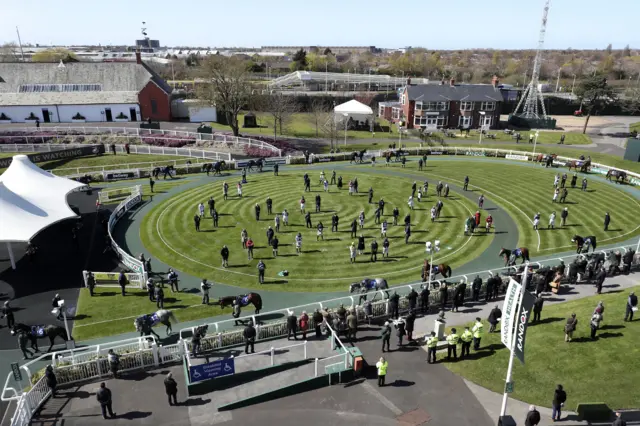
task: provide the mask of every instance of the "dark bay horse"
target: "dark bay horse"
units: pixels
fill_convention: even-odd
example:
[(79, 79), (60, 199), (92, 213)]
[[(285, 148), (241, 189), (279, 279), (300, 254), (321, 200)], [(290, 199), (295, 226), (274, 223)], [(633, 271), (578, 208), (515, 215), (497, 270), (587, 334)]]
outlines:
[(522, 257), (522, 263), (530, 260), (528, 248), (524, 247), (517, 248), (513, 250), (509, 250), (502, 247), (498, 255), (503, 257), (505, 261), (505, 266), (511, 266), (515, 265), (517, 259)]
[(255, 307), (255, 314), (259, 314), (259, 313), (262, 308), (262, 301), (261, 296), (257, 293), (252, 292), (247, 294), (236, 296), (227, 296), (219, 298), (219, 304), (221, 308), (224, 308), (236, 304), (240, 307), (245, 307), (251, 304)]
[(426, 258), (423, 265), (421, 277), (423, 282), (427, 282), (429, 278), (429, 270), (434, 277), (440, 274), (445, 278), (452, 276), (452, 269), (449, 265), (445, 263), (431, 266)]
[(54, 344), (55, 338), (59, 336), (65, 341), (69, 340), (67, 333), (64, 327), (57, 325), (27, 325), (20, 323), (16, 323), (11, 331), (12, 335), (23, 333), (28, 337), (31, 342), (31, 346), (37, 353), (39, 350), (36, 339), (49, 338), (50, 346), (47, 352), (50, 352)]
[(571, 241), (572, 243), (576, 243), (577, 253), (578, 254), (582, 253), (584, 248), (586, 247), (586, 253), (590, 252), (589, 251), (589, 247), (592, 247), (594, 252), (597, 247), (596, 237), (592, 236), (582, 237), (578, 235), (574, 235)]
[(612, 169), (611, 169), (607, 171), (606, 178), (608, 181), (612, 181), (612, 178), (615, 178), (615, 183), (620, 183), (624, 184), (626, 180), (627, 176), (626, 172), (618, 170)]
[(260, 158), (256, 160), (251, 160), (247, 162), (246, 166), (248, 171), (254, 171), (253, 167), (256, 167), (259, 172), (262, 172), (264, 164), (264, 158)]
[(370, 291), (376, 291), (381, 290), (385, 292), (388, 299), (389, 297), (388, 291), (389, 286), (386, 280), (387, 279), (379, 278), (372, 279), (368, 278), (364, 278), (361, 282), (354, 282), (350, 284), (349, 291), (350, 293), (354, 293), (357, 289), (364, 295), (360, 295), (359, 304), (363, 301), (367, 301), (367, 297), (366, 293)]

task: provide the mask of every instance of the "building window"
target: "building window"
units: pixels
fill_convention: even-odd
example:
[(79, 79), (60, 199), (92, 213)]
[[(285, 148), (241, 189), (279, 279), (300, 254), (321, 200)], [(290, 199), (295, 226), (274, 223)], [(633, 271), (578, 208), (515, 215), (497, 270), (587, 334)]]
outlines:
[(460, 111), (472, 111), (473, 109), (473, 102), (460, 102)]
[(158, 112), (158, 107), (157, 102), (155, 99), (151, 99), (151, 110), (152, 114), (157, 114)]
[(472, 117), (470, 116), (459, 116), (458, 125), (459, 127), (464, 128), (470, 128), (472, 124)]
[(385, 109), (384, 105), (379, 105), (379, 111), (378, 115), (381, 117), (385, 116), (384, 115), (384, 111)]
[(480, 108), (480, 110), (485, 111), (494, 111), (495, 109), (495, 102), (482, 102)]
[(392, 111), (392, 119), (395, 120), (399, 120), (400, 118), (400, 108), (393, 108)]
[(447, 111), (449, 106), (448, 107), (448, 102), (416, 102), (415, 110), (418, 111), (422, 110), (423, 111)]
[(405, 105), (406, 95), (403, 93), (401, 97), (401, 104), (404, 105)]
[(480, 116), (480, 124), (481, 128), (485, 128), (487, 129), (491, 127), (493, 117), (489, 115), (482, 115), (484, 116)]
[(423, 127), (432, 126), (430, 127), (436, 126), (440, 128), (448, 125), (448, 116), (426, 116), (422, 117), (414, 117), (414, 127), (419, 127), (417, 126)]

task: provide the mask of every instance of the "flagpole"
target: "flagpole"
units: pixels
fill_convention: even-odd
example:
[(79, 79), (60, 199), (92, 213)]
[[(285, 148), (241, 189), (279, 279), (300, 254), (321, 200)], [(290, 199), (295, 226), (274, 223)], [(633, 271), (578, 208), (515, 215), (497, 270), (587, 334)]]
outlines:
[[(517, 328), (514, 328), (512, 337), (509, 362), (508, 367), (505, 387), (505, 391), (503, 395), (503, 398), (500, 416), (505, 416), (507, 407), (508, 398), (508, 394), (506, 391), (506, 384), (512, 382), (512, 373), (514, 361), (515, 354), (516, 340), (516, 332)], [(524, 275), (522, 278), (522, 283), (516, 306), (514, 310), (515, 315), (517, 316), (522, 302), (524, 291), (526, 291), (527, 279), (529, 268), (529, 262), (525, 262)], [(510, 326), (506, 324), (502, 324), (502, 326)]]

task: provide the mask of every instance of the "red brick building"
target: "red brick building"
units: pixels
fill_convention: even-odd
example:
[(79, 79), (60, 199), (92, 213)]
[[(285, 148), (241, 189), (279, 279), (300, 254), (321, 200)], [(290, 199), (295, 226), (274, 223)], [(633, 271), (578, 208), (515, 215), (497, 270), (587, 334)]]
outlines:
[(502, 104), (504, 98), (498, 86), (498, 80), (495, 76), (491, 84), (456, 84), (452, 79), (448, 83), (420, 85), (411, 85), (409, 81), (400, 96), (401, 120), (405, 122), (408, 129), (427, 128), (475, 128), (494, 129), (498, 127)]

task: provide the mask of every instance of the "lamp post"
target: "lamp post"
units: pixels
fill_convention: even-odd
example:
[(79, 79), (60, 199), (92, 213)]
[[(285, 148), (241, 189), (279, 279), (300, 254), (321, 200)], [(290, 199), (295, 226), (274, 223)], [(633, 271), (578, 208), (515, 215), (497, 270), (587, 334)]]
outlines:
[(573, 80), (571, 93), (573, 97), (574, 94), (574, 90), (576, 78), (576, 74), (573, 74)]
[(427, 283), (429, 290), (431, 287), (431, 278), (432, 274), (431, 270), (433, 263), (433, 254), (440, 251), (440, 242), (439, 240), (435, 240), (432, 245), (431, 241), (427, 241), (426, 244), (426, 252), (430, 254), (429, 270), (427, 271), (428, 275), (428, 285)]
[(562, 68), (559, 68), (558, 73), (556, 87), (555, 92), (557, 93), (559, 90), (559, 82), (561, 74), (561, 72)]
[(343, 113), (344, 118), (345, 122), (344, 137), (344, 144), (346, 147), (347, 143), (347, 129), (348, 119), (348, 115), (347, 113)]
[(480, 111), (479, 113), (481, 117), (480, 118), (480, 133), (479, 144), (481, 144), (482, 140), (483, 132), (484, 118), (486, 114), (486, 112), (484, 111)]
[(62, 311), (64, 324), (67, 335), (66, 345), (67, 349), (74, 349), (75, 347), (75, 342), (72, 340), (68, 324), (67, 317), (67, 309), (65, 306), (65, 301), (63, 300), (59, 300), (58, 303), (58, 309)]

